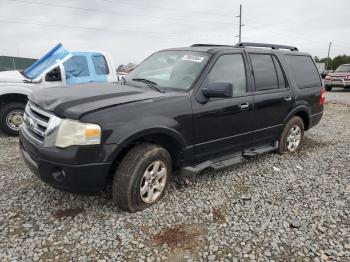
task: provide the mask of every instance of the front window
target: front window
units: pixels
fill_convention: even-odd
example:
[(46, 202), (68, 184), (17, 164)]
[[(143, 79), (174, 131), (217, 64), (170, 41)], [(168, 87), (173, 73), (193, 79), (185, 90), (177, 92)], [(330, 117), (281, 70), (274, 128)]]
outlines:
[(334, 71), (337, 72), (350, 72), (350, 65), (341, 65)]
[(144, 86), (145, 84), (134, 80), (141, 79), (145, 79), (151, 81), (157, 85), (160, 89), (164, 90), (185, 91), (189, 89), (197, 78), (209, 59), (209, 54), (201, 52), (181, 51), (161, 51), (154, 54), (148, 58), (137, 67), (125, 78), (125, 82), (134, 86)]

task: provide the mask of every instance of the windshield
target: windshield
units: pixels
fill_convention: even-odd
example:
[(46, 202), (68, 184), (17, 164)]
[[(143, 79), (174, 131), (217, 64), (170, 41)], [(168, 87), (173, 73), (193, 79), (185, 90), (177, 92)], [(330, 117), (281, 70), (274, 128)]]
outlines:
[(69, 54), (69, 51), (68, 51), (64, 49), (62, 44), (60, 42), (59, 44), (55, 46), (55, 47), (29, 67), (22, 72), (27, 78), (34, 79), (38, 77), (48, 68), (55, 64), (57, 60), (61, 60)]
[[(161, 89), (168, 89), (178, 91), (185, 91), (189, 89), (200, 73), (206, 64), (209, 58), (208, 54), (200, 52), (182, 51), (161, 51), (154, 54), (148, 58), (126, 76), (125, 83), (140, 86), (140, 80), (147, 80), (151, 81)], [(145, 85), (144, 81), (142, 85)]]
[(335, 71), (336, 72), (350, 72), (350, 65), (342, 65), (338, 67)]

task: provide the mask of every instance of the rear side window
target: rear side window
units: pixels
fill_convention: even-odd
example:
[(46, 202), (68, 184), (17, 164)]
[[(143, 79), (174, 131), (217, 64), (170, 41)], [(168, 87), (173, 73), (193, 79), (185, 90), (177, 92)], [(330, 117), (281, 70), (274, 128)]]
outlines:
[(109, 74), (109, 71), (107, 63), (105, 57), (102, 55), (93, 55), (92, 58), (92, 60), (96, 74), (97, 75), (105, 75)]
[(252, 64), (254, 75), (256, 90), (258, 91), (263, 90), (278, 89), (278, 81), (274, 63), (270, 54), (250, 54), (250, 57)]
[(89, 72), (88, 64), (85, 56), (72, 56), (72, 57), (63, 63), (63, 64), (65, 71), (66, 77), (67, 79), (73, 77), (85, 77), (90, 75)]
[(286, 59), (292, 70), (292, 74), (293, 74), (298, 87), (300, 88), (304, 88), (319, 87), (322, 85), (320, 78), (319, 73), (311, 57), (307, 56), (300, 56), (286, 55)]
[(278, 80), (279, 89), (280, 88), (285, 88), (287, 87), (285, 78), (281, 65), (275, 56), (272, 56), (275, 66), (277, 74)]

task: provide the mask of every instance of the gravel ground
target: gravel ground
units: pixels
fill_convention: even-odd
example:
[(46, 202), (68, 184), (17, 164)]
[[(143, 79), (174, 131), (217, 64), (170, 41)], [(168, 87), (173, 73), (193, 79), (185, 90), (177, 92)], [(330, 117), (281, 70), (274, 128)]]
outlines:
[(243, 261), (350, 261), (350, 92), (336, 91), (327, 94), (327, 104), (322, 122), (315, 128), (307, 132), (302, 150), (294, 155), (267, 154), (250, 160), (240, 165), (216, 172), (206, 171), (195, 177), (186, 179), (174, 179), (164, 200), (147, 210), (133, 214), (122, 212), (115, 207), (108, 196), (80, 196), (52, 189), (35, 178), (24, 165), (19, 153), (17, 139), (0, 135), (0, 261), (16, 260), (21, 261), (57, 260), (102, 261)]

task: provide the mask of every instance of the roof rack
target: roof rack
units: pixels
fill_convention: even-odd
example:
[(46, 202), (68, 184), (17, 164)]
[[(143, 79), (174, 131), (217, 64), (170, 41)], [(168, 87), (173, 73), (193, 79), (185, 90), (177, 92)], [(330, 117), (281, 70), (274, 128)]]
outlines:
[(211, 44), (194, 44), (190, 46), (193, 47), (235, 47), (230, 45), (225, 45)]
[(282, 45), (272, 44), (258, 43), (246, 42), (242, 42), (237, 44), (233, 46), (236, 47), (264, 47), (274, 49), (274, 50), (285, 49), (292, 51), (298, 51), (298, 49), (297, 47)]

